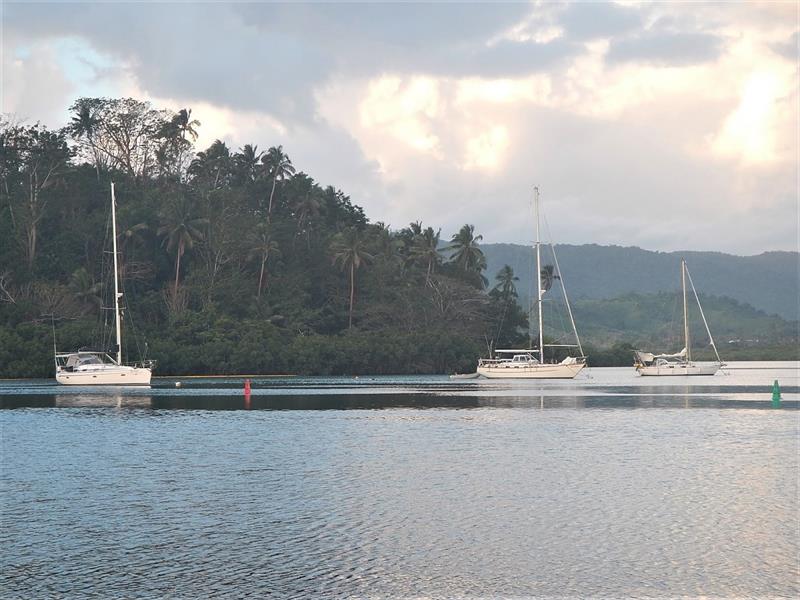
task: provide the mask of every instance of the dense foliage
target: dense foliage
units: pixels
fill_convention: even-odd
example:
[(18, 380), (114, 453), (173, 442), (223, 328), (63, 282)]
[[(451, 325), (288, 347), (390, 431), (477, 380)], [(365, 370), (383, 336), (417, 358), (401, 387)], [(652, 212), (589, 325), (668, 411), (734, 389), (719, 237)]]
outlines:
[[(188, 109), (173, 113), (133, 99), (82, 98), (71, 107), (72, 122), (62, 130), (0, 122), (0, 377), (51, 376), (54, 336), (60, 349), (110, 348), (110, 183), (116, 184), (119, 257), (126, 304), (124, 319), (126, 357), (157, 359), (157, 374), (323, 374), (468, 372), (493, 347), (527, 345), (528, 321), (525, 309), (530, 266), (493, 262), (473, 224), (466, 224), (447, 241), (439, 230), (416, 221), (397, 231), (370, 221), (342, 190), (320, 184), (296, 167), (280, 144), (263, 151), (253, 143), (234, 150), (218, 140), (202, 151), (194, 146), (200, 124)], [(668, 307), (675, 295), (628, 296), (600, 301), (579, 293), (574, 310), (591, 365), (629, 365), (633, 347), (666, 339)], [(733, 341), (739, 358), (773, 358), (750, 334), (754, 329), (791, 349), (797, 327), (721, 297), (703, 300), (720, 339)], [(547, 264), (540, 275), (545, 289), (553, 288), (559, 275)], [(555, 291), (545, 293), (546, 309), (558, 311)], [(563, 343), (558, 331), (545, 330), (547, 340)], [(570, 285), (580, 288), (583, 279), (571, 276)], [(792, 358), (777, 351), (774, 358)]]
[(0, 143), (0, 376), (48, 376), (52, 370), (53, 328), (60, 349), (109, 347), (108, 330), (97, 318), (109, 320), (108, 272), (110, 183), (116, 184), (119, 255), (127, 309), (124, 320), (127, 357), (156, 358), (158, 374), (215, 373), (410, 373), (470, 370), (491, 344), (518, 344), (526, 338), (527, 320), (507, 279), (488, 281), (474, 226), (466, 225), (444, 245), (439, 231), (416, 222), (399, 231), (371, 222), (343, 191), (320, 185), (294, 165), (280, 145), (262, 151), (252, 143), (235, 150), (218, 140), (201, 152), (193, 146), (200, 124), (187, 109), (174, 114), (132, 99), (83, 98), (71, 106), (72, 124), (61, 130), (3, 122)]

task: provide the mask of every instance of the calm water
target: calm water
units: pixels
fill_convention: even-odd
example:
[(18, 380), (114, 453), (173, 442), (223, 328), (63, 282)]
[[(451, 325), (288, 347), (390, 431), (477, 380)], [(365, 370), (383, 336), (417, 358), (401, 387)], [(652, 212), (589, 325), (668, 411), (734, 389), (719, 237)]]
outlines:
[[(0, 383), (2, 449), (0, 555), (0, 597), (283, 597), (667, 596), (794, 597), (800, 593), (798, 494), (798, 364), (738, 365), (725, 376), (664, 381), (636, 378), (626, 369), (594, 369), (579, 380), (561, 383), (454, 381), (444, 377), (257, 379), (250, 402), (241, 398), (241, 380), (161, 380), (150, 390), (57, 388), (45, 381)], [(783, 408), (771, 408), (771, 383), (781, 381)]]

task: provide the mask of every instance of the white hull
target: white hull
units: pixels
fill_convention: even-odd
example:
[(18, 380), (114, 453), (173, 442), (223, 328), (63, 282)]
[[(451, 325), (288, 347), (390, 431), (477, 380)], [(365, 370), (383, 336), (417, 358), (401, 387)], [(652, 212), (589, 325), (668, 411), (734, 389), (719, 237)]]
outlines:
[(152, 371), (148, 368), (115, 365), (113, 366), (104, 366), (100, 368), (75, 371), (67, 371), (59, 369), (56, 374), (56, 382), (63, 385), (89, 386), (102, 385), (118, 385), (122, 386), (137, 385), (150, 385)]
[(496, 365), (478, 366), (477, 373), (487, 378), (518, 379), (572, 379), (585, 367), (585, 363), (579, 362), (572, 364), (539, 364), (520, 366), (516, 366), (510, 363), (503, 365)]
[(664, 365), (658, 366), (642, 366), (635, 368), (641, 376), (709, 376), (714, 375), (721, 369), (719, 364), (702, 365), (691, 363), (689, 364)]

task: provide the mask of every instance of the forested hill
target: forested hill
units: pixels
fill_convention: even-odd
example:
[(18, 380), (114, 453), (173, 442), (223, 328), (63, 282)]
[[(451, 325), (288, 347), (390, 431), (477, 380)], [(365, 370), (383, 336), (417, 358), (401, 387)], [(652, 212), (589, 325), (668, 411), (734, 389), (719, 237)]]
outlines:
[[(706, 295), (725, 296), (750, 305), (769, 314), (776, 314), (788, 320), (798, 320), (800, 254), (796, 252), (767, 252), (754, 256), (738, 256), (715, 252), (655, 252), (633, 247), (588, 245), (556, 245), (557, 257), (571, 298), (604, 299), (615, 298), (629, 293), (648, 294), (673, 291), (680, 288), (680, 259), (685, 258), (698, 292)], [(519, 278), (518, 288), (523, 299), (527, 300), (535, 268), (530, 247), (512, 244), (483, 244), (482, 248), (487, 258), (487, 271), (491, 274), (506, 264), (510, 265)], [(544, 262), (550, 262), (549, 249), (543, 246)]]
[(259, 139), (235, 149), (218, 140), (205, 149), (194, 147), (200, 123), (187, 108), (176, 113), (134, 99), (82, 98), (70, 106), (71, 123), (63, 129), (0, 120), (0, 377), (52, 376), (53, 321), (58, 349), (109, 348), (108, 307), (113, 305), (108, 267), (110, 183), (116, 184), (120, 268), (126, 300), (124, 350), (129, 359), (141, 358), (137, 348), (158, 361), (157, 374), (296, 373), (321, 374), (449, 372), (471, 370), (490, 344), (515, 345), (525, 339), (526, 317), (516, 304), (512, 273), (500, 290), (493, 274), (486, 274), (477, 231), (468, 223), (447, 241), (448, 252), (442, 253), (438, 225), (414, 223), (397, 231), (371, 221), (346, 193), (303, 172), (278, 143), (259, 147)]
[[(527, 341), (527, 315), (516, 300), (529, 289), (531, 266), (528, 249), (511, 245), (480, 245), (481, 224), (465, 224), (448, 240), (439, 238), (442, 224), (413, 222), (395, 231), (370, 219), (346, 193), (303, 172), (278, 143), (260, 148), (256, 141), (235, 149), (218, 140), (206, 148), (194, 147), (200, 123), (187, 108), (174, 113), (134, 99), (82, 98), (70, 106), (71, 122), (63, 130), (0, 119), (0, 377), (53, 376), (53, 332), (59, 349), (110, 348), (109, 306), (113, 306), (110, 270), (110, 183), (116, 183), (119, 265), (124, 293), (124, 352), (129, 359), (157, 359), (157, 374), (295, 373), (299, 374), (434, 373), (471, 371), (490, 347), (515, 347)], [(664, 298), (630, 297), (609, 305), (591, 298), (674, 290), (677, 285), (677, 255), (595, 246), (562, 246), (559, 258), (593, 364), (630, 364), (630, 342), (663, 338)], [(797, 297), (796, 255), (775, 253), (747, 259), (707, 253), (686, 253), (700, 292), (736, 298), (771, 312), (792, 316)], [(765, 320), (745, 306), (721, 304), (716, 311), (712, 297), (708, 307), (728, 335), (748, 338), (766, 331), (772, 344), (796, 344), (796, 329), (784, 320)], [(758, 347), (749, 358), (787, 355), (783, 349)], [(613, 345), (604, 355), (596, 349)]]

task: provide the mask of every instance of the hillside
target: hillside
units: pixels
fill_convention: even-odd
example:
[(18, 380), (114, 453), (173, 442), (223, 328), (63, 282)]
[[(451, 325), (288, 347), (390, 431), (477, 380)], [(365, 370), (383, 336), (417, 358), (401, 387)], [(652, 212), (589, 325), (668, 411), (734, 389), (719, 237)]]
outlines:
[[(748, 304), (768, 314), (776, 314), (788, 320), (797, 320), (799, 315), (798, 298), (800, 254), (793, 252), (767, 252), (754, 256), (737, 256), (716, 252), (655, 252), (632, 247), (589, 245), (556, 245), (560, 268), (567, 282), (567, 290), (571, 298), (608, 299), (632, 293), (649, 294), (674, 291), (680, 287), (679, 274), (680, 259), (685, 257), (699, 294), (723, 296)], [(528, 247), (514, 244), (486, 244), (482, 246), (487, 259), (487, 275), (491, 278), (506, 264), (510, 265), (520, 279), (517, 286), (522, 300), (526, 305), (532, 283), (530, 275), (534, 269), (533, 251)], [(543, 248), (543, 262), (551, 263), (549, 248)]]

